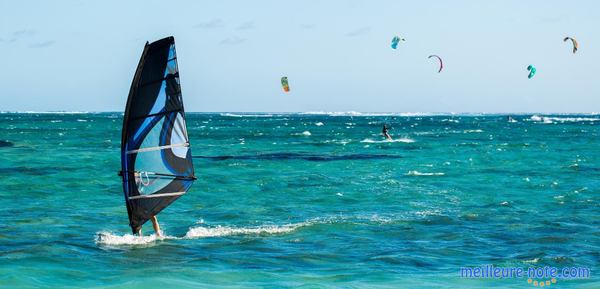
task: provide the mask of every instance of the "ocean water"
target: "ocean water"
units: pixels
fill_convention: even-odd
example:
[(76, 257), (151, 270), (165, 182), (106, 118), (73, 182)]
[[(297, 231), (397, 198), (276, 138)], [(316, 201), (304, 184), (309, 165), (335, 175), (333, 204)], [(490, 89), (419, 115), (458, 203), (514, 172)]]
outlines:
[[(206, 114), (188, 113), (187, 122), (198, 179), (190, 191), (158, 216), (166, 237), (158, 240), (147, 223), (144, 238), (131, 236), (119, 177), (121, 113), (0, 113), (0, 251), (0, 288), (397, 288), (537, 288), (525, 278), (483, 279), (460, 277), (460, 268), (489, 265), (500, 267), (583, 267), (592, 270), (589, 279), (559, 279), (545, 287), (558, 288), (600, 288), (600, 115), (517, 115), (512, 123), (503, 115), (335, 114)], [(395, 141), (383, 141), (380, 133), (383, 122), (389, 124)]]

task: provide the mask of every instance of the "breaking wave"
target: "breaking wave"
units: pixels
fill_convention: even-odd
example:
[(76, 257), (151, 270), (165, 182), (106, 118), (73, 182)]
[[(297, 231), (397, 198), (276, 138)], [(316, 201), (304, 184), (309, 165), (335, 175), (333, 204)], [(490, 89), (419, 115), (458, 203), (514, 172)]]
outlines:
[(138, 236), (130, 234), (118, 235), (108, 232), (104, 231), (97, 233), (95, 240), (96, 244), (109, 247), (112, 246), (137, 245), (149, 245), (154, 243), (158, 240), (171, 239), (176, 239), (176, 237), (167, 236), (163, 237), (159, 237), (153, 234), (148, 236)]
[(408, 138), (399, 138), (391, 140), (375, 140), (367, 138), (367, 139), (362, 140), (361, 143), (393, 143), (397, 142), (406, 143), (414, 143), (415, 141), (414, 139)]
[(410, 176), (441, 176), (445, 175), (444, 173), (440, 172), (431, 172), (433, 173), (420, 172), (415, 170), (411, 170), (405, 175)]
[(238, 235), (256, 235), (289, 233), (303, 226), (310, 225), (310, 222), (302, 222), (302, 223), (279, 225), (269, 225), (253, 227), (230, 227), (226, 226), (206, 227), (202, 226), (190, 228), (183, 238), (188, 239), (211, 237), (220, 237)]
[(222, 237), (240, 235), (255, 235), (280, 234), (289, 233), (301, 227), (310, 225), (315, 223), (315, 221), (307, 221), (293, 224), (277, 225), (267, 225), (252, 227), (240, 227), (218, 226), (211, 227), (201, 226), (190, 228), (183, 237), (167, 236), (158, 237), (154, 234), (146, 236), (137, 236), (130, 234), (119, 235), (109, 232), (104, 231), (96, 234), (95, 241), (97, 245), (108, 247), (135, 246), (151, 246), (156, 244), (160, 241), (167, 240), (195, 239), (213, 237)]
[(472, 129), (470, 130), (464, 130), (463, 133), (480, 133), (484, 131), (480, 129)]
[(415, 112), (394, 113), (386, 112), (359, 112), (355, 111), (339, 112), (312, 111), (311, 111), (309, 112), (302, 112), (297, 114), (304, 115), (316, 115), (339, 116), (397, 116), (401, 117), (422, 116), (429, 116), (444, 115), (448, 115), (443, 113), (437, 113)]
[(222, 113), (219, 115), (229, 117), (272, 117), (275, 115), (271, 114), (247, 114), (243, 113), (239, 114), (231, 113)]
[(554, 117), (544, 116), (534, 115), (530, 117), (531, 121), (547, 123), (551, 123), (560, 122), (562, 123), (567, 122), (589, 122), (600, 121), (600, 118), (584, 117)]
[(428, 131), (414, 132), (411, 134), (420, 135), (432, 135), (437, 136), (447, 134), (463, 134), (476, 133), (480, 133), (485, 132), (481, 129), (467, 129), (463, 130), (448, 130)]
[(418, 211), (410, 213), (380, 215), (376, 213), (363, 215), (338, 215), (313, 218), (305, 221), (278, 225), (274, 224), (268, 224), (256, 226), (239, 227), (237, 226), (223, 226), (219, 225), (215, 226), (206, 225), (200, 220), (199, 225), (188, 229), (184, 236), (179, 237), (173, 236), (156, 237), (156, 235), (142, 236), (135, 236), (131, 234), (118, 235), (113, 233), (104, 231), (96, 234), (95, 241), (97, 245), (104, 247), (125, 248), (130, 246), (141, 247), (147, 247), (157, 245), (162, 241), (173, 240), (189, 240), (205, 238), (225, 237), (234, 236), (260, 236), (284, 234), (292, 233), (300, 228), (309, 227), (317, 225), (336, 224), (387, 224), (402, 220), (411, 220), (418, 221), (431, 215), (440, 216), (441, 212), (436, 211), (431, 213)]

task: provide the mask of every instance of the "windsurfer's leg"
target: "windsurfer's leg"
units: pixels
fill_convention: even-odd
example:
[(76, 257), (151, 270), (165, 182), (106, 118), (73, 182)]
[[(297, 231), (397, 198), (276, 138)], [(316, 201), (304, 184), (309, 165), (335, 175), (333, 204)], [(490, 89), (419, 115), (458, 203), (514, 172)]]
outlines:
[(155, 232), (157, 236), (162, 237), (162, 232), (161, 232), (159, 224), (157, 219), (156, 216), (153, 216), (150, 220), (152, 221), (153, 227)]

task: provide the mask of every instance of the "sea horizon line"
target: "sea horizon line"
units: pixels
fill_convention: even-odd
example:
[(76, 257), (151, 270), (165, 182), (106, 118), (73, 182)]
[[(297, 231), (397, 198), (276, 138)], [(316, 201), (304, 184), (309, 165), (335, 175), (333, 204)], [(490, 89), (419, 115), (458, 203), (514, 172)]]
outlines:
[[(272, 111), (186, 111), (186, 114), (219, 114), (223, 116), (250, 116), (255, 115), (259, 116), (292, 115), (316, 115), (339, 116), (399, 116), (403, 117), (420, 116), (504, 116), (513, 115), (517, 116), (532, 115), (599, 115), (600, 112), (377, 112), (339, 111)], [(110, 113), (115, 114), (123, 114), (122, 111), (69, 111), (52, 110), (44, 111), (14, 111), (9, 110), (5, 111), (0, 111), (0, 114), (105, 114)]]

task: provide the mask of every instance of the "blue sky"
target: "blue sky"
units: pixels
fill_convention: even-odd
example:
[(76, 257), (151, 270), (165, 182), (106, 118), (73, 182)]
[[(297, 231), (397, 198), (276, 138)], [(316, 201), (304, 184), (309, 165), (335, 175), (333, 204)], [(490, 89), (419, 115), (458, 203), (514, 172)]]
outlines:
[[(145, 1), (1, 1), (0, 6), (0, 49), (2, 56), (0, 111), (123, 111), (130, 84), (145, 41), (152, 41), (172, 34), (176, 39), (184, 102), (188, 111), (292, 111), (431, 112), (600, 112), (600, 85), (598, 69), (600, 62), (600, 2), (592, 1), (315, 1), (168, 1), (149, 0)], [(577, 37), (581, 49), (573, 56), (570, 44), (561, 42), (566, 35)], [(426, 57), (432, 53), (444, 58), (445, 69), (438, 75), (435, 61)], [(288, 76), (292, 92), (284, 95), (278, 81), (282, 75)], [(390, 39), (397, 34), (407, 39), (395, 51), (389, 47)], [(537, 67), (537, 75), (529, 81), (526, 68), (530, 63)]]

